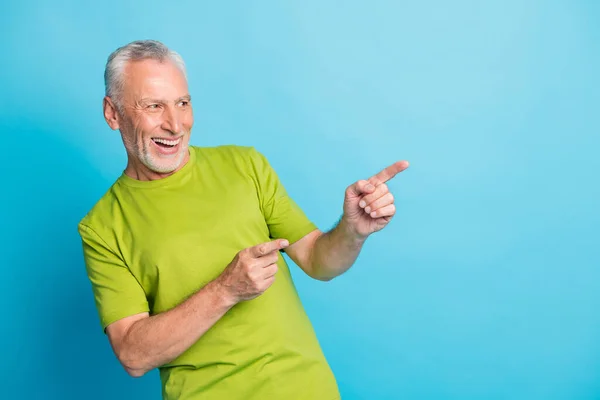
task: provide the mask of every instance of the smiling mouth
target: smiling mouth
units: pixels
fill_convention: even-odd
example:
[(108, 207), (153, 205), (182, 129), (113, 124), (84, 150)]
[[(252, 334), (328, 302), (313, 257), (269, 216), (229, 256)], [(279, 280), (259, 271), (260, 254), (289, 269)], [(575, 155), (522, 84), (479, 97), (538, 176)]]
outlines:
[(159, 146), (165, 148), (172, 148), (178, 145), (181, 141), (181, 137), (180, 137), (176, 139), (154, 138), (151, 139)]

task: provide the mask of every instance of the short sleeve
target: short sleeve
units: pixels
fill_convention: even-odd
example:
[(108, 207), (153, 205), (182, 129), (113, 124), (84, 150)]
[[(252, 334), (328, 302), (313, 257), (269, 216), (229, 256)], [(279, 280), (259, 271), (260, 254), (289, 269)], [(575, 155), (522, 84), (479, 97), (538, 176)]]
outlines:
[(302, 210), (287, 193), (276, 173), (267, 160), (266, 157), (253, 148), (251, 148), (251, 158), (258, 189), (259, 199), (262, 212), (269, 229), (270, 237), (274, 239), (286, 239), (291, 243), (295, 242), (316, 229), (317, 227), (305, 214)]
[(150, 311), (145, 293), (142, 287), (118, 254), (111, 250), (105, 241), (93, 230), (88, 226), (80, 223), (79, 230), (83, 244), (83, 251), (87, 274), (92, 286), (95, 302), (103, 330), (112, 323), (125, 317)]

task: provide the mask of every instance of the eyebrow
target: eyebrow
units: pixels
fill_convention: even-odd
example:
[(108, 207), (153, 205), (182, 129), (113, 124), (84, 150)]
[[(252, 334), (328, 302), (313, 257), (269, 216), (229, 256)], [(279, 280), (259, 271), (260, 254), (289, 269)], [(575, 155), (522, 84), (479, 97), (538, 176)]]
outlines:
[[(168, 103), (168, 101), (164, 100), (165, 99), (151, 98), (142, 98), (139, 103)], [(191, 96), (188, 94), (175, 99), (175, 103), (177, 103), (183, 100), (187, 101), (191, 101)]]

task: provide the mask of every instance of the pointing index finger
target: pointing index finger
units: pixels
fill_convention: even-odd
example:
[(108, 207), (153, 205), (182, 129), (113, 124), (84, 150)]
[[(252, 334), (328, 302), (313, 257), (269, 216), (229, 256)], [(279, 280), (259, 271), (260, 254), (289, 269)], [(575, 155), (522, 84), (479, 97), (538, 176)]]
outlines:
[(283, 249), (289, 245), (288, 241), (284, 239), (276, 240), (269, 242), (263, 243), (252, 247), (252, 255), (257, 258), (268, 255), (274, 251)]
[(394, 177), (399, 173), (403, 171), (409, 167), (408, 161), (402, 160), (404, 161), (399, 161), (387, 167), (375, 175), (369, 178), (369, 182), (376, 186), (380, 185), (388, 181)]

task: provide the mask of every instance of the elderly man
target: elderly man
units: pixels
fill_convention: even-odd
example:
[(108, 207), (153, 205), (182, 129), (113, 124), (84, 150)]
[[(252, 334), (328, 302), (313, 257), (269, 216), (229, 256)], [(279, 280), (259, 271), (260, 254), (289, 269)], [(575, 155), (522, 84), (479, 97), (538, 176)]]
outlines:
[(87, 270), (101, 322), (116, 355), (128, 373), (136, 378), (158, 366), (165, 399), (287, 399), (339, 399), (338, 387), (298, 296), (285, 261), (280, 252), (284, 251), (308, 276), (327, 281), (345, 272), (354, 262), (367, 237), (386, 226), (395, 213), (394, 199), (384, 183), (409, 166), (405, 160), (394, 164), (369, 179), (356, 182), (346, 189), (342, 217), (335, 229), (323, 234), (306, 216), (286, 192), (266, 158), (253, 148), (234, 146), (203, 148), (188, 145), (194, 120), (183, 59), (176, 53), (157, 41), (135, 41), (110, 54), (105, 71), (106, 96), (103, 104), (105, 120), (113, 130), (119, 130), (128, 156), (128, 163), (123, 173), (79, 224)]

